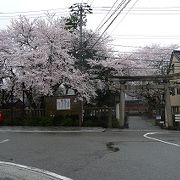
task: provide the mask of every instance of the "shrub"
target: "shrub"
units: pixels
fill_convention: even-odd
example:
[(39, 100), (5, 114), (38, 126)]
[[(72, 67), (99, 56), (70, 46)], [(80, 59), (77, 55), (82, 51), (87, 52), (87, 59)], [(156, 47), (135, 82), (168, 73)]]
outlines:
[(68, 115), (64, 116), (60, 115), (56, 115), (53, 120), (53, 125), (58, 126), (78, 126), (78, 123), (79, 119), (78, 115)]

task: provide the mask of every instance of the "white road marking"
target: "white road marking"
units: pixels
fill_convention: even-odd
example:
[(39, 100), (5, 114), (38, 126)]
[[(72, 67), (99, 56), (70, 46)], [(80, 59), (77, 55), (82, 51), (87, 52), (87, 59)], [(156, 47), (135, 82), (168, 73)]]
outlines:
[(0, 144), (4, 143), (9, 141), (9, 139), (4, 139), (6, 140), (0, 141)]
[(145, 138), (153, 140), (166, 144), (175, 146), (180, 147), (180, 145), (178, 144), (173, 143), (161, 140), (162, 139), (152, 138), (154, 137), (150, 137), (147, 135), (159, 134), (163, 134), (163, 132), (149, 132), (151, 133), (147, 133), (143, 135)]
[(64, 176), (59, 175), (55, 173), (48, 171), (36, 168), (27, 166), (14, 163), (7, 162), (1, 161), (0, 162), (1, 165), (6, 165), (13, 166), (27, 170), (29, 170), (33, 172), (33, 171), (36, 172), (46, 175), (47, 175), (53, 178), (58, 178), (60, 180), (73, 180)]

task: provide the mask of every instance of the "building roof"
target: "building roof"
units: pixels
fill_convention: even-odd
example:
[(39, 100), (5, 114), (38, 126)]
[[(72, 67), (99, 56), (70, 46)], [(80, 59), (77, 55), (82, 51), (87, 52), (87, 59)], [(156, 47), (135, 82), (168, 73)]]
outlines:
[(177, 59), (178, 60), (180, 61), (180, 50), (174, 50), (173, 53), (174, 55)]
[(171, 55), (169, 66), (167, 73), (168, 75), (170, 73), (172, 64), (173, 57), (175, 56), (178, 61), (180, 61), (180, 50), (173, 50), (172, 54)]

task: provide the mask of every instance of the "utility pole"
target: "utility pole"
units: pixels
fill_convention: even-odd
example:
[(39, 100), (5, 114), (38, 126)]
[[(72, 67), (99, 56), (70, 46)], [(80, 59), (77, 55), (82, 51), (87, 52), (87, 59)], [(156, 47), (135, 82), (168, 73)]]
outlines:
[(77, 4), (73, 4), (70, 8), (73, 16), (77, 17), (78, 19), (77, 24), (78, 22), (79, 30), (79, 59), (81, 66), (81, 70), (83, 70), (83, 61), (84, 63), (83, 58), (83, 27), (86, 23), (87, 19), (86, 21), (86, 15), (87, 13), (91, 14), (92, 12), (92, 10), (90, 6), (86, 3), (75, 3)]
[[(84, 70), (83, 65), (84, 65), (83, 52), (83, 25), (85, 25), (86, 21), (86, 14), (88, 13), (92, 13), (92, 9), (90, 7), (87, 3), (77, 3), (75, 4), (70, 7), (71, 11), (74, 16), (78, 17), (78, 21), (77, 22), (79, 26), (79, 54), (80, 70), (82, 71)], [(83, 122), (83, 116), (84, 112), (83, 105), (83, 99), (81, 102), (81, 116), (79, 120), (79, 126), (81, 126)]]
[(83, 16), (82, 18), (83, 12), (83, 10), (82, 3), (79, 8), (80, 14), (80, 21), (79, 25), (80, 33), (80, 42), (79, 46), (80, 48), (80, 63), (82, 60), (82, 53), (83, 51), (82, 50), (83, 46), (82, 41), (83, 43), (82, 39), (82, 35), (83, 31), (82, 33), (83, 20)]

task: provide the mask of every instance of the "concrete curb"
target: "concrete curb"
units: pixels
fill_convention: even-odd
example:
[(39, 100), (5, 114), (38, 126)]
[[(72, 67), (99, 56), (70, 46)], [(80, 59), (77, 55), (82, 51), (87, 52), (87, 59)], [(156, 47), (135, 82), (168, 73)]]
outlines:
[(35, 178), (35, 179), (42, 180), (72, 180), (72, 179), (59, 175), (55, 173), (40, 169), (32, 167), (30, 167), (18, 164), (7, 162), (0, 161), (0, 177), (7, 178), (13, 178), (13, 180), (17, 180), (22, 179), (31, 180)]
[(61, 127), (63, 128), (59, 127), (52, 127), (54, 128), (50, 127), (26, 127), (20, 126), (22, 127), (0, 127), (0, 132), (7, 132), (24, 133), (84, 133), (99, 132), (103, 132), (106, 130), (103, 128), (78, 128), (80, 127), (74, 128), (75, 127), (71, 128), (72, 127), (67, 128)]

